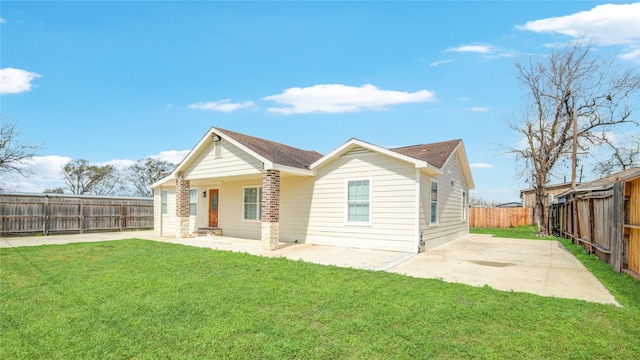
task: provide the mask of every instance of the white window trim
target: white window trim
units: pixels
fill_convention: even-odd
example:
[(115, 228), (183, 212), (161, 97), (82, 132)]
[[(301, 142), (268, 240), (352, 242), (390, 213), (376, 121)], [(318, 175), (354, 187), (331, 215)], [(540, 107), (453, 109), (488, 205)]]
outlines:
[(195, 190), (196, 194), (196, 198), (195, 202), (196, 206), (196, 213), (195, 215), (191, 214), (191, 211), (189, 211), (189, 216), (192, 217), (197, 217), (200, 212), (199, 205), (199, 190), (196, 186), (196, 188), (190, 188), (190, 198), (189, 205), (190, 205), (189, 209), (191, 209), (191, 191), (194, 190)]
[[(168, 197), (168, 190), (161, 190), (161, 215), (164, 216), (168, 216), (168, 202), (169, 204)], [(165, 205), (166, 209), (165, 207), (166, 212), (163, 212), (163, 205)], [(163, 204), (163, 200), (166, 200), (166, 202), (167, 203)]]
[(469, 211), (468, 202), (468, 190), (464, 189), (461, 189), (461, 197), (462, 221), (468, 221), (468, 209)]
[[(372, 195), (373, 183), (371, 178), (350, 178), (345, 180), (344, 189), (344, 224), (348, 226), (372, 226), (372, 218), (373, 200)], [(359, 222), (349, 221), (349, 209), (348, 188), (349, 182), (354, 181), (362, 181), (365, 180), (369, 182), (369, 222)]]
[(436, 184), (437, 190), (437, 196), (440, 197), (440, 188), (438, 182), (439, 181), (433, 180), (430, 181), (429, 192), (429, 225), (432, 226), (437, 226), (438, 224), (438, 218), (439, 208), (438, 203), (439, 205), (439, 199), (436, 199), (436, 211), (435, 222), (431, 222), (432, 216), (432, 188), (434, 183)]
[(246, 219), (245, 216), (245, 189), (250, 188), (256, 188), (261, 189), (263, 185), (250, 185), (248, 186), (244, 186), (242, 192), (241, 196), (242, 198), (242, 206), (241, 217), (243, 222), (251, 222), (255, 223), (258, 222), (262, 222), (261, 214), (262, 200), (260, 194), (260, 190), (258, 190), (258, 210), (257, 208), (258, 213), (256, 215), (257, 219)]

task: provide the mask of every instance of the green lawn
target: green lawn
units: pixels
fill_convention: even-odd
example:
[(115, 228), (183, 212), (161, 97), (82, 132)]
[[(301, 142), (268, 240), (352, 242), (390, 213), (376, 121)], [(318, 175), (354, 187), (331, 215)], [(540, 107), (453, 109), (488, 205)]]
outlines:
[(306, 263), (133, 239), (109, 242), (0, 249), (0, 359), (44, 359), (61, 358), (137, 359), (182, 358), (336, 359), (497, 358), (572, 358), (633, 359), (640, 353), (640, 304), (627, 294), (622, 294), (622, 307), (480, 288), (428, 279), (416, 279), (390, 273), (338, 268)]

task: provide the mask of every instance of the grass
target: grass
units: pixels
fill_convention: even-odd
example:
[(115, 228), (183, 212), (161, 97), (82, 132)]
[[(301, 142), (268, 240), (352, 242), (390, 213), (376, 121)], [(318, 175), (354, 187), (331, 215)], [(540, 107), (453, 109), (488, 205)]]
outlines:
[(269, 258), (134, 239), (108, 242), (0, 249), (0, 359), (96, 358), (105, 359), (211, 358), (312, 359), (519, 358), (632, 359), (640, 352), (640, 309), (632, 294), (620, 293), (625, 299), (625, 308), (598, 304), (447, 283), (439, 280), (410, 278), (397, 274), (331, 267), (277, 258)]

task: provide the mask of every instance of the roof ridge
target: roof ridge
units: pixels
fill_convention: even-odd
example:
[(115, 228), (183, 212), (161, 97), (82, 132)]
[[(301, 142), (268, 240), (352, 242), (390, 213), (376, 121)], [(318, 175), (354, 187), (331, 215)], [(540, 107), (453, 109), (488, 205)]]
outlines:
[(273, 162), (278, 164), (302, 168), (308, 168), (308, 166), (323, 155), (314, 150), (306, 150), (271, 140), (266, 139), (233, 131), (221, 128), (214, 127), (214, 130), (217, 130), (239, 142), (261, 156)]
[(389, 148), (389, 150), (401, 149), (415, 147), (429, 145), (436, 145), (444, 143), (460, 142), (463, 140), (461, 139), (451, 139), (453, 140), (448, 140), (435, 142), (429, 143), (423, 143), (412, 145), (408, 145), (399, 147)]

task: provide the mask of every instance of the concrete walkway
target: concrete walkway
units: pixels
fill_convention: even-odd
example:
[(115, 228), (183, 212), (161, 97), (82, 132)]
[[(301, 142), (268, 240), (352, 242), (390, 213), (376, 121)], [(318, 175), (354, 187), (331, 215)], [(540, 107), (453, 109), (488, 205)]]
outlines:
[(0, 238), (0, 248), (81, 242), (90, 242), (136, 238), (228, 251), (243, 252), (255, 255), (285, 258), (327, 265), (393, 272), (420, 278), (434, 278), (476, 286), (486, 285), (499, 290), (534, 293), (539, 295), (584, 300), (598, 303), (619, 305), (609, 292), (580, 262), (557, 242), (495, 238), (490, 235), (470, 235), (416, 255), (397, 252), (302, 244), (281, 243), (277, 251), (263, 251), (259, 241), (226, 237), (200, 237), (181, 239), (170, 237), (161, 237), (153, 231), (126, 232), (6, 238)]

